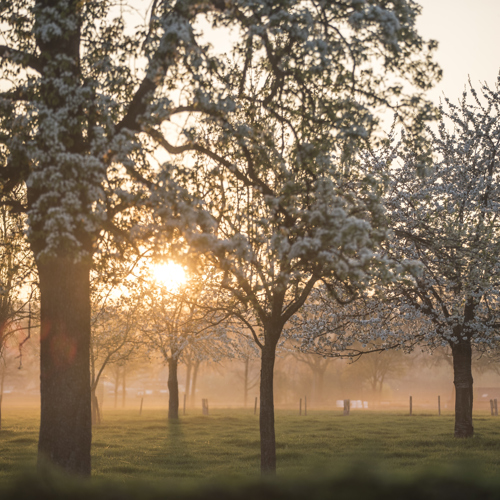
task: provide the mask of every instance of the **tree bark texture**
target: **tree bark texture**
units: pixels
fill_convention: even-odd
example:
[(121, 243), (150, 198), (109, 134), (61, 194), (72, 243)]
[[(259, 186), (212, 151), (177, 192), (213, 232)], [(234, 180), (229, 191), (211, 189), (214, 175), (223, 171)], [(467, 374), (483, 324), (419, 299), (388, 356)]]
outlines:
[(179, 417), (179, 402), (178, 379), (178, 358), (170, 358), (168, 361), (169, 374), (168, 381), (169, 399), (169, 403), (168, 420), (173, 419), (177, 420)]
[(261, 454), (261, 475), (276, 475), (276, 447), (275, 432), (274, 409), (274, 393), (273, 386), (275, 357), (276, 353), (276, 345), (272, 343), (267, 344), (262, 347), (261, 358), (260, 399), (260, 432)]
[(90, 372), (90, 293), (89, 279), (90, 263), (85, 260), (75, 263), (70, 259), (54, 258), (38, 264), (41, 296), (41, 349), (40, 353), (41, 371), (40, 375), (41, 391), (41, 415), (38, 454), (39, 468), (46, 460), (68, 472), (90, 476), (91, 466), (90, 452), (91, 446), (91, 395)]
[(454, 375), (455, 395), (455, 427), (454, 436), (460, 438), (467, 438), (473, 436), (474, 430), (472, 421), (473, 399), (472, 355), (472, 350), (470, 341), (466, 340), (451, 344), (452, 350)]

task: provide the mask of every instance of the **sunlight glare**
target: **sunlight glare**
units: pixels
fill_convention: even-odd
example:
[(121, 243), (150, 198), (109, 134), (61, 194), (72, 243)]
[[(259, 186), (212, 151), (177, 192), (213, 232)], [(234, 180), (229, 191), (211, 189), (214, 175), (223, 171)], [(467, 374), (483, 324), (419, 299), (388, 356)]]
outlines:
[(177, 291), (182, 284), (184, 284), (186, 280), (186, 274), (183, 267), (175, 262), (169, 261), (168, 263), (155, 265), (152, 269), (155, 280), (170, 291)]

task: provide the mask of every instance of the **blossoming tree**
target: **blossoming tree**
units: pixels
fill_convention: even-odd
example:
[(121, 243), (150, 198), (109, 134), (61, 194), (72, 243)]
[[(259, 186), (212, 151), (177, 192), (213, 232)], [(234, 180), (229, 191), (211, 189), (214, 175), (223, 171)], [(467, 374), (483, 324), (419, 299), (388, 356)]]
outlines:
[[(178, 188), (169, 166), (154, 164), (155, 140), (173, 155), (192, 151), (216, 162), (232, 180), (231, 191), (243, 186), (255, 202), (262, 203), (262, 213), (273, 227), (272, 252), (288, 252), (285, 244), (295, 224), (305, 232), (308, 225), (319, 228), (324, 222), (336, 228), (339, 262), (357, 254), (365, 266), (369, 253), (359, 254), (358, 250), (371, 247), (370, 228), (356, 219), (358, 198), (336, 191), (340, 170), (331, 178), (331, 148), (346, 158), (359, 138), (368, 138), (377, 125), (376, 108), (398, 103), (402, 115), (428, 114), (418, 95), (404, 93), (408, 79), (420, 89), (428, 88), (440, 74), (430, 55), (436, 43), (422, 41), (414, 27), (420, 8), (413, 0), (348, 0), (341, 2), (222, 0), (154, 0), (141, 27), (131, 30), (125, 1), (118, 11), (110, 1), (84, 2), (77, 0), (20, 0), (0, 3), (0, 18), (6, 43), (0, 46), (1, 81), (9, 82), (0, 99), (0, 140), (7, 153), (0, 172), (2, 195), (20, 184), (27, 186), (27, 202), (18, 207), (28, 213), (29, 237), (40, 280), (42, 333), (41, 340), (41, 412), (39, 456), (74, 473), (90, 474), (91, 419), (89, 371), (90, 318), (89, 275), (98, 239), (106, 231), (120, 241), (133, 237), (152, 237), (154, 227), (136, 230), (144, 221), (140, 208), (154, 210), (161, 234), (175, 231), (180, 224), (206, 233), (215, 223), (205, 212), (192, 210), (188, 190)], [(293, 238), (292, 265), (270, 274), (286, 282), (296, 263), (322, 266), (330, 258), (319, 250), (334, 233), (329, 230), (323, 243), (320, 230), (311, 235), (298, 231)], [(215, 25), (235, 29), (234, 63), (211, 53), (196, 25), (201, 16)], [(161, 125), (181, 113), (195, 114), (181, 133), (187, 142), (173, 143)], [(265, 442), (274, 442), (269, 404), (261, 408)], [(199, 127), (211, 129), (221, 146), (218, 151), (201, 139)], [(264, 470), (274, 470), (274, 452), (264, 458)], [(275, 311), (283, 304), (285, 285), (277, 291)], [(271, 327), (277, 333), (294, 305)], [(290, 280), (300, 298), (302, 287), (292, 273)], [(188, 238), (195, 247), (208, 240), (202, 238)], [(215, 212), (227, 213), (227, 203)], [(312, 207), (302, 214), (301, 203)], [(265, 349), (274, 350), (272, 338)], [(267, 373), (273, 365), (268, 354)], [(298, 192), (305, 184), (308, 195)], [(373, 207), (368, 190), (366, 203)], [(328, 269), (338, 269), (337, 260)], [(298, 213), (293, 207), (297, 196)]]
[[(178, 164), (171, 167), (176, 178), (185, 177), (185, 188), (198, 198), (207, 200), (205, 206), (215, 221), (213, 231), (188, 237), (192, 250), (207, 253), (213, 265), (224, 273), (221, 285), (234, 299), (233, 312), (251, 332), (261, 354), (260, 403), (261, 471), (275, 474), (276, 464), (274, 419), (273, 374), (277, 346), (286, 323), (298, 312), (317, 283), (323, 281), (351, 290), (367, 286), (369, 268), (373, 274), (386, 272), (385, 264), (375, 256), (378, 246), (387, 234), (380, 198), (383, 175), (350, 161), (352, 152), (371, 136), (377, 125), (376, 108), (402, 92), (402, 88), (391, 84), (408, 76), (413, 83), (425, 87), (431, 84), (435, 68), (422, 50), (424, 46), (413, 29), (417, 9), (413, 3), (397, 2), (390, 7), (362, 2), (306, 4), (285, 1), (284, 5), (264, 2), (256, 11), (239, 11), (243, 31), (241, 39), (218, 72), (214, 72), (206, 84), (220, 91), (232, 105), (232, 112), (208, 114), (190, 129), (183, 143), (174, 145), (157, 130), (152, 136), (170, 153), (191, 153), (195, 169)], [(407, 119), (413, 112), (430, 110), (415, 97), (415, 108), (405, 106), (403, 97), (401, 112)], [(419, 61), (415, 67), (406, 65), (410, 60)], [(376, 54), (383, 56), (379, 67)]]
[[(458, 104), (445, 101), (438, 132), (434, 134), (432, 142), (434, 161), (427, 173), (418, 172), (416, 154), (403, 146), (399, 153), (399, 162), (392, 163), (390, 185), (385, 197), (385, 204), (394, 236), (384, 244), (387, 257), (396, 262), (421, 262), (417, 273), (378, 289), (374, 288), (359, 301), (340, 309), (318, 291), (315, 301), (308, 306), (308, 314), (302, 324), (305, 333), (301, 346), (303, 350), (357, 357), (365, 352), (393, 348), (411, 349), (417, 345), (431, 350), (441, 346), (449, 346), (452, 354), (455, 391), (455, 437), (465, 438), (473, 435), (472, 407), (473, 403), (472, 353), (474, 348), (481, 352), (497, 349), (500, 323), (500, 234), (499, 217), (500, 197), (499, 166), (500, 128), (499, 124), (500, 84), (498, 80), (494, 89), (484, 85), (480, 94), (471, 87)], [(383, 159), (378, 158), (375, 163), (382, 165), (395, 158), (390, 154)]]
[[(39, 442), (39, 462), (46, 460), (70, 472), (86, 475), (90, 473), (91, 424), (89, 350), (91, 322), (89, 277), (93, 255), (103, 234), (108, 233), (116, 245), (138, 235), (133, 230), (141, 221), (139, 209), (148, 199), (158, 171), (152, 166), (140, 134), (151, 123), (158, 123), (195, 105), (196, 76), (208, 71), (211, 62), (193, 27), (195, 20), (213, 10), (225, 9), (219, 1), (153, 1), (144, 21), (126, 15), (130, 13), (125, 4), (117, 11), (111, 1), (85, 2), (78, 0), (20, 0), (0, 3), (0, 21), (5, 44), (0, 46), (0, 73), (3, 87), (0, 96), (0, 122), (1, 162), (0, 185), (2, 203), (28, 213), (29, 243), (38, 269), (41, 298), (41, 416)], [(11, 195), (20, 186), (27, 188), (27, 200), (20, 202)], [(181, 103), (168, 99), (168, 93), (184, 87)], [(156, 198), (168, 205), (160, 192)]]
[(178, 364), (208, 360), (215, 361), (234, 356), (233, 344), (227, 334), (227, 328), (224, 323), (228, 316), (225, 312), (214, 307), (215, 301), (207, 282), (208, 276), (204, 279), (194, 275), (177, 288), (171, 289), (158, 283), (145, 282), (141, 295), (143, 303), (138, 312), (137, 324), (143, 334), (143, 343), (149, 351), (159, 353), (168, 367), (168, 379), (169, 405), (168, 418), (176, 420), (179, 416)]

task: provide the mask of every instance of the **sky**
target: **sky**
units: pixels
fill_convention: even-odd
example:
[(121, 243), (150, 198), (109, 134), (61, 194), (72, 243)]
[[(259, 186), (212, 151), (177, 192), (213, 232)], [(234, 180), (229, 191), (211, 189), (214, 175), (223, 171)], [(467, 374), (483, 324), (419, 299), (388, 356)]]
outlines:
[(420, 35), (427, 39), (432, 38), (439, 42), (436, 58), (444, 73), (442, 81), (427, 94), (437, 103), (443, 93), (454, 102), (460, 97), (469, 76), (474, 86), (478, 88), (480, 82), (486, 82), (492, 86), (495, 82), (500, 68), (500, 0), (417, 0), (424, 9), (417, 24)]

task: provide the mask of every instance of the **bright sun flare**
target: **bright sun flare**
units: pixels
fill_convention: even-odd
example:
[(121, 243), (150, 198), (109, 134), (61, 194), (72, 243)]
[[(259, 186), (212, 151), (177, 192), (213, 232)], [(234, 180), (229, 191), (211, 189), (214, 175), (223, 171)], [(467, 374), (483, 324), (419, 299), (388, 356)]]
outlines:
[(166, 287), (169, 291), (176, 291), (186, 280), (186, 275), (185, 271), (182, 266), (176, 263), (169, 261), (168, 263), (155, 265), (153, 268), (153, 273), (154, 277), (161, 285)]

